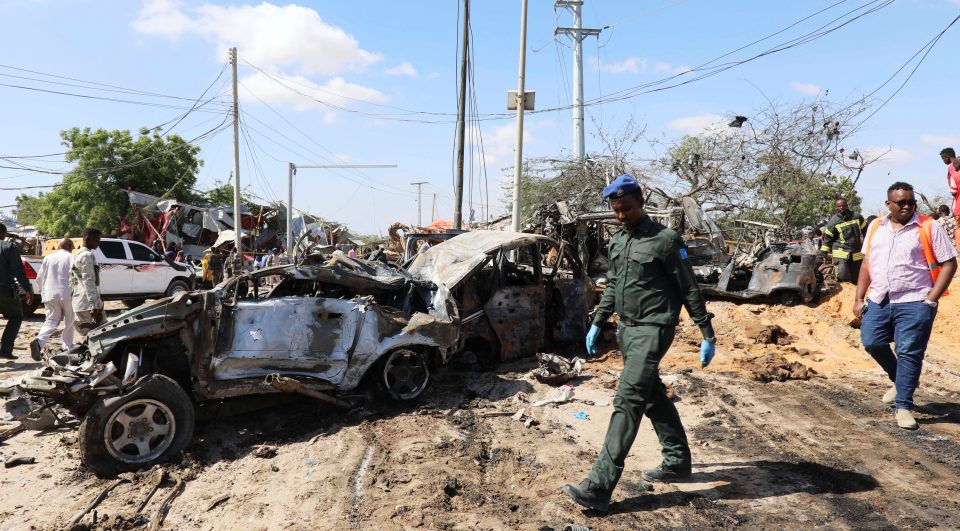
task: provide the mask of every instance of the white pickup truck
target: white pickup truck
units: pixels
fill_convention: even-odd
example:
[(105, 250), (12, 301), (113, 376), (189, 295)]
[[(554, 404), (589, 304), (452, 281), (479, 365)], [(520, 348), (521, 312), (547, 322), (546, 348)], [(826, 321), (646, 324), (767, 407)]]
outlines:
[[(98, 249), (94, 251), (100, 270), (100, 287), (102, 300), (123, 301), (126, 306), (133, 307), (142, 304), (145, 299), (167, 296), (194, 288), (196, 276), (192, 266), (167, 259), (142, 243), (134, 241), (110, 238), (103, 238)], [(36, 283), (37, 274), (42, 263), (42, 258), (35, 256), (22, 256), (23, 264), (34, 293), (39, 295), (42, 288)], [(60, 240), (48, 240), (43, 251), (44, 255), (55, 252)], [(37, 296), (32, 307), (24, 307), (25, 313), (30, 315), (42, 304)], [(83, 244), (80, 238), (74, 238), (75, 248), (74, 253)]]

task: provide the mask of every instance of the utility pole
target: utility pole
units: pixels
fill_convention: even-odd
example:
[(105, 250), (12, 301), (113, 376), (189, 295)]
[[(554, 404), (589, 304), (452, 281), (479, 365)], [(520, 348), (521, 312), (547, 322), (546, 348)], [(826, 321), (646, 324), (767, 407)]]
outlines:
[(421, 216), (421, 195), (422, 185), (427, 184), (427, 181), (422, 181), (418, 182), (413, 182), (409, 184), (417, 186), (417, 228), (422, 227)]
[(467, 81), (467, 71), (469, 40), (469, 0), (463, 0), (463, 24), (462, 28), (463, 42), (461, 55), (460, 78), (457, 124), (457, 137), (456, 141), (457, 159), (455, 182), (455, 198), (453, 228), (458, 230), (462, 228), (462, 213), (464, 169), (465, 117)]
[(584, 160), (586, 156), (585, 151), (585, 142), (583, 96), (583, 65), (582, 42), (586, 37), (599, 35), (602, 29), (582, 29), (582, 0), (556, 0), (555, 8), (564, 8), (570, 10), (573, 16), (573, 27), (557, 27), (554, 36), (563, 35), (570, 37), (573, 42), (573, 135), (574, 155), (577, 160)]
[(240, 188), (239, 125), (238, 94), (237, 61), (237, 47), (229, 49), (229, 55), (232, 72), (232, 87), (233, 103), (232, 107), (233, 123), (234, 160), (233, 183), (233, 201), (234, 205), (233, 212), (235, 236), (235, 245), (236, 257), (234, 267), (235, 275), (239, 275), (242, 271), (243, 258), (242, 253), (242, 218), (240, 202)]
[(431, 216), (431, 222), (435, 221), (436, 219), (436, 203), (437, 195), (435, 192), (433, 195), (432, 207)]
[(526, 49), (527, 17), (527, 10), (528, 0), (522, 0), (521, 8), (520, 48), (517, 98), (517, 115), (515, 161), (515, 170), (513, 192), (513, 207), (511, 228), (515, 232), (520, 232), (520, 216), (522, 161), (523, 133), (523, 125), (525, 102), (525, 71)]
[(347, 164), (313, 165), (300, 165), (290, 162), (288, 165), (288, 196), (286, 222), (287, 227), (286, 234), (287, 253), (292, 262), (295, 258), (294, 253), (293, 228), (292, 226), (293, 218), (293, 178), (296, 173), (298, 168), (319, 169), (346, 169), (369, 168), (397, 168), (395, 164), (389, 165), (357, 164), (353, 165)]

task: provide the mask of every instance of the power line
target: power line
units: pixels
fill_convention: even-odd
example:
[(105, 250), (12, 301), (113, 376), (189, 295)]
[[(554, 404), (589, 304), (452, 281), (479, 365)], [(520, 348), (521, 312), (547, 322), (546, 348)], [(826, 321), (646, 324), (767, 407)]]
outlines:
[[(60, 79), (84, 83), (88, 85), (95, 85), (92, 87), (83, 87), (93, 90), (100, 90), (113, 89), (112, 92), (122, 92), (163, 98), (189, 101), (193, 101), (193, 98), (175, 96), (159, 93), (146, 91), (97, 82), (89, 81), (71, 77), (52, 74), (8, 65), (0, 64), (0, 68), (2, 68)], [(7, 74), (0, 74), (9, 77), (18, 77)], [(56, 83), (52, 81), (49, 81), (37, 80), (43, 82)], [(63, 85), (72, 86), (80, 86), (74, 85), (60, 83)], [(105, 89), (95, 88), (98, 86), (107, 88)], [(23, 78), (27, 80), (33, 78)]]
[(854, 127), (847, 136), (851, 135), (855, 132), (889, 103), (904, 87), (911, 79), (932, 50), (947, 31), (960, 20), (960, 14), (942, 30), (915, 53), (904, 63), (886, 80), (876, 89), (862, 99), (862, 101), (876, 93), (885, 86), (915, 59), (918, 55), (922, 54), (918, 62), (903, 81), (891, 95), (887, 98), (874, 110)]

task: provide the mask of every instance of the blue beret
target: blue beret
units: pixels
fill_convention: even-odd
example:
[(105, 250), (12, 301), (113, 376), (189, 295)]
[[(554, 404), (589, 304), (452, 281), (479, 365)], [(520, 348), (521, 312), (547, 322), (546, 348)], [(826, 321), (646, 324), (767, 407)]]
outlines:
[(620, 198), (626, 195), (640, 190), (640, 185), (634, 177), (629, 175), (622, 175), (605, 187), (603, 191), (603, 196), (605, 199), (616, 198)]

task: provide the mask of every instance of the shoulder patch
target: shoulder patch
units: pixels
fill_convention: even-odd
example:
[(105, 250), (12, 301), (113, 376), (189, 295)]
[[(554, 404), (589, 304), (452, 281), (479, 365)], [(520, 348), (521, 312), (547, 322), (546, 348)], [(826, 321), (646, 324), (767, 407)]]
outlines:
[(679, 249), (679, 253), (682, 259), (687, 260), (688, 260), (688, 254), (686, 249), (682, 247)]

